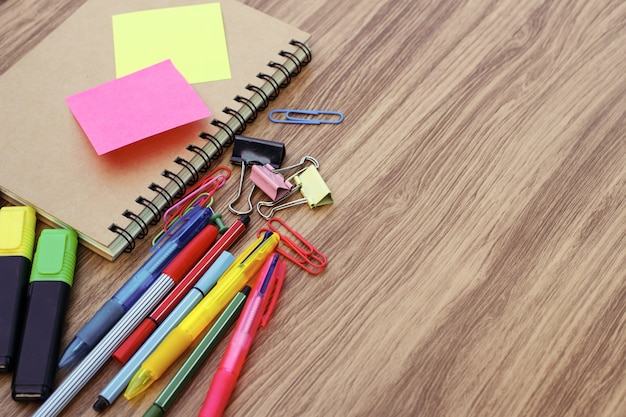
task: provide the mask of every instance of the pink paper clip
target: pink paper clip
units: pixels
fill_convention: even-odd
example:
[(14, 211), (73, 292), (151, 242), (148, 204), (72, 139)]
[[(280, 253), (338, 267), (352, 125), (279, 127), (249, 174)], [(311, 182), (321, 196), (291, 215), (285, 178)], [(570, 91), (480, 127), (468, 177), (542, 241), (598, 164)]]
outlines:
[(275, 171), (273, 166), (269, 164), (263, 165), (253, 165), (251, 171), (250, 180), (257, 186), (269, 197), (274, 201), (284, 197), (292, 188), (294, 186), (279, 173)]
[[(316, 275), (323, 271), (327, 263), (327, 257), (301, 235), (290, 227), (282, 220), (273, 216), (268, 220), (267, 227), (260, 229), (257, 234), (259, 237), (262, 232), (270, 231), (278, 234), (281, 239), (277, 248), (276, 252), (297, 265), (309, 273)], [(285, 246), (287, 250), (282, 247)]]
[(191, 205), (196, 205), (207, 206), (215, 192), (223, 186), (231, 174), (231, 170), (225, 166), (219, 166), (205, 176), (207, 177), (187, 190), (186, 194), (175, 204), (165, 211), (163, 218), (164, 223), (163, 230), (165, 232), (171, 223), (181, 216)]

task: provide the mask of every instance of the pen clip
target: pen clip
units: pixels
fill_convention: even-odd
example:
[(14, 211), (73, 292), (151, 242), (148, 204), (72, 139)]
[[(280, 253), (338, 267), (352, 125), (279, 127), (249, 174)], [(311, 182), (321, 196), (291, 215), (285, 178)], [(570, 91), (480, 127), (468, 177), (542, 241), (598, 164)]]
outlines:
[[(209, 173), (206, 178), (189, 188), (185, 195), (175, 204), (163, 213), (163, 227), (155, 236), (152, 241), (151, 252), (163, 246), (167, 240), (174, 238), (178, 230), (183, 226), (185, 217), (198, 207), (204, 208), (212, 206), (214, 193), (223, 186), (231, 174), (231, 170), (227, 167), (223, 166), (219, 166)], [(191, 215), (187, 217), (187, 221), (190, 219)], [(201, 211), (196, 210), (195, 212), (201, 213)]]
[[(238, 265), (245, 264), (248, 260), (252, 258), (253, 256), (261, 247), (271, 236), (274, 233), (266, 229), (262, 238), (260, 233), (257, 234), (257, 240), (255, 246), (249, 246), (235, 261), (234, 265)], [(240, 258), (241, 258), (241, 262), (237, 262)]]
[(197, 211), (192, 209), (191, 208), (184, 216), (179, 218), (171, 224), (165, 232), (161, 234), (150, 249), (150, 253), (162, 247), (171, 239), (175, 239), (184, 230), (184, 226), (192, 217), (196, 215)]
[[(259, 229), (258, 236), (263, 232), (270, 231), (279, 235), (280, 239), (279, 244), (275, 250), (278, 253), (311, 274), (316, 275), (322, 272), (327, 264), (327, 257), (300, 234), (290, 227), (281, 219), (276, 217), (268, 219), (267, 227)], [(282, 249), (281, 244), (287, 248)], [(283, 229), (282, 233), (279, 229)]]
[(262, 327), (266, 326), (268, 322), (270, 317), (275, 309), (279, 295), (283, 287), (286, 270), (287, 262), (279, 260), (273, 272), (275, 276), (275, 280), (274, 287), (271, 294), (271, 297), (268, 303), (266, 310), (263, 315), (260, 323)]
[[(203, 215), (212, 216), (213, 212), (210, 207), (193, 206), (169, 228), (167, 232), (160, 236), (153, 246), (150, 249), (150, 253), (162, 247), (170, 241), (174, 242), (179, 241), (186, 243), (201, 229), (205, 226), (204, 222), (200, 221)], [(209, 213), (206, 212), (208, 209)]]

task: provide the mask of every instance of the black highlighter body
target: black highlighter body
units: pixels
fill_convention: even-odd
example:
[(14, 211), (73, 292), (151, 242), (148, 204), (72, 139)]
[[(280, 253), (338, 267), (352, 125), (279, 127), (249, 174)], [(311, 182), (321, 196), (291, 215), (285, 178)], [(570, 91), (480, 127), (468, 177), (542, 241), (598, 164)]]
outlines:
[(36, 281), (30, 283), (28, 289), (28, 299), (23, 336), (19, 354), (19, 360), (15, 370), (12, 387), (12, 398), (17, 401), (42, 401), (48, 398), (52, 392), (60, 350), (60, 343), (71, 287), (68, 283), (61, 281)]
[(0, 282), (1, 286), (0, 293), (0, 372), (9, 372), (13, 370), (16, 357), (18, 343), (21, 333), (23, 311), (27, 285), (31, 267), (31, 260), (22, 256), (0, 256)]

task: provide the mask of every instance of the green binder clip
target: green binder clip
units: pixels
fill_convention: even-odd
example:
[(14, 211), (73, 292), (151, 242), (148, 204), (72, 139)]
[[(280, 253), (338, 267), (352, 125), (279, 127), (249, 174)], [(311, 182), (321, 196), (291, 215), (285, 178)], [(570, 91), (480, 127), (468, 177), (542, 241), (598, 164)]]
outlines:
[(294, 177), (294, 183), (300, 187), (300, 192), (306, 200), (310, 208), (314, 209), (319, 206), (330, 204), (333, 202), (330, 190), (319, 173), (315, 166), (309, 166), (304, 172)]

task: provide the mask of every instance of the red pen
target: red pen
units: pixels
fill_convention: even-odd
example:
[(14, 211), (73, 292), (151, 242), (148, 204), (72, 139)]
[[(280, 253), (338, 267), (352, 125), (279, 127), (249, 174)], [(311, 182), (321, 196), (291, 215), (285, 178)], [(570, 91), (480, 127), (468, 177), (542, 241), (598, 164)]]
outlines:
[[(135, 330), (114, 353), (113, 356), (118, 362), (125, 364), (159, 325), (163, 321), (195, 284), (198, 280), (208, 269), (219, 256), (226, 250), (243, 234), (250, 220), (249, 216), (245, 215), (233, 223), (228, 229), (195, 265), (179, 283), (155, 309)], [(217, 228), (212, 226), (215, 230), (215, 237), (217, 237)]]
[(212, 381), (199, 414), (200, 417), (213, 417), (222, 416), (231, 395), (235, 387), (236, 382), (259, 326), (265, 326), (273, 308), (283, 282), (286, 268), (286, 261), (280, 261), (280, 255), (275, 253), (265, 263), (257, 279), (252, 292), (248, 299), (240, 316), (228, 345)]

